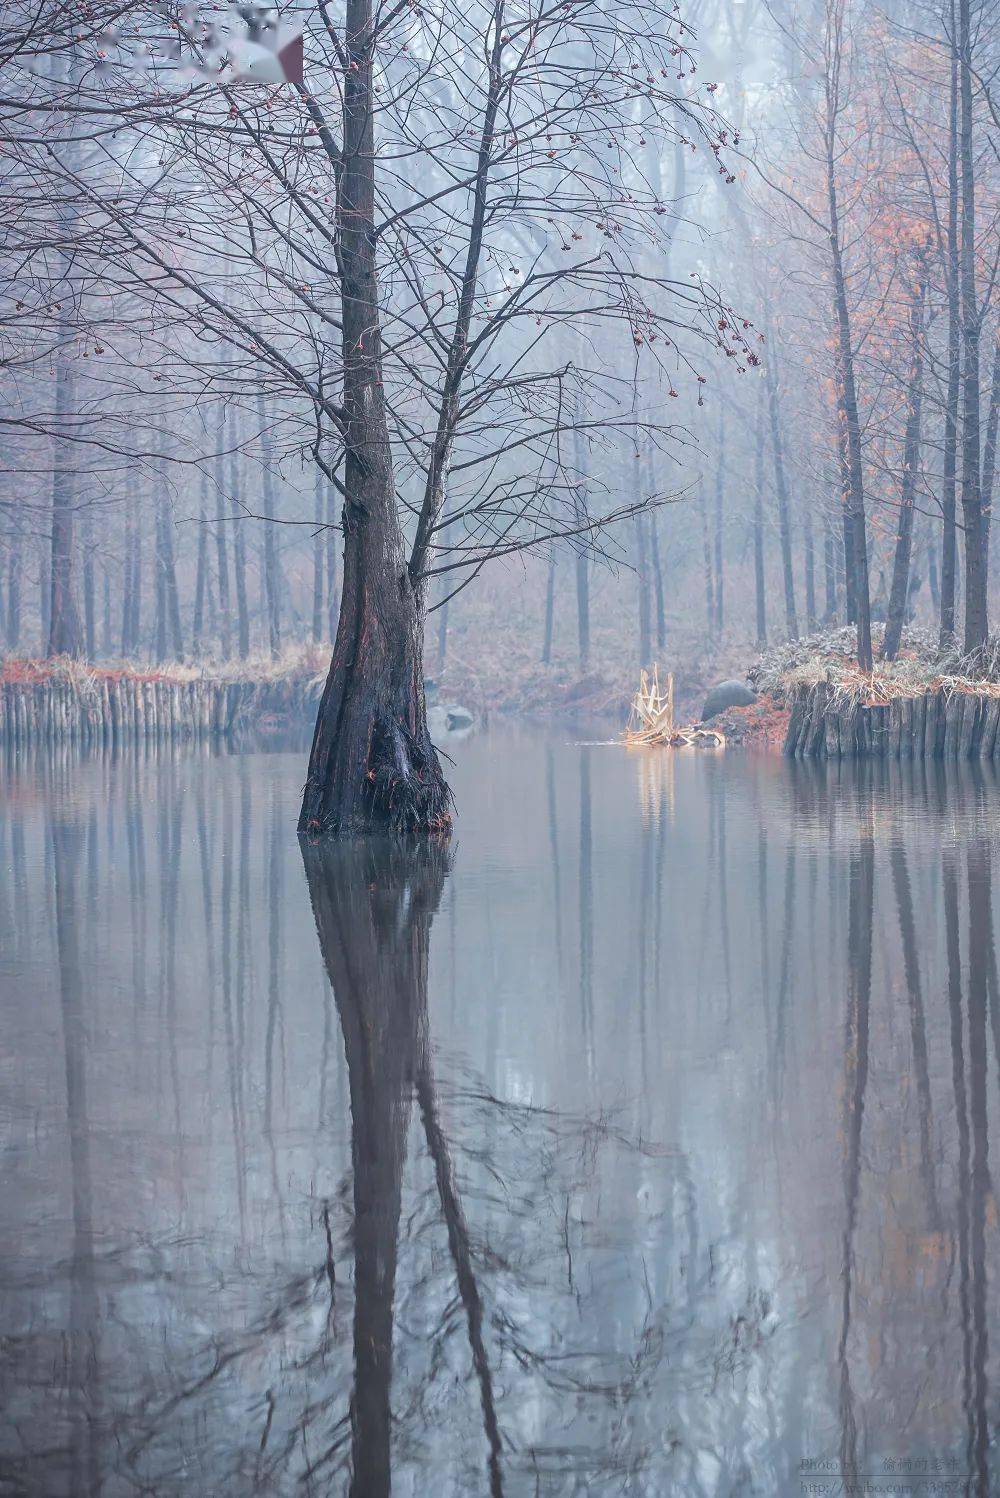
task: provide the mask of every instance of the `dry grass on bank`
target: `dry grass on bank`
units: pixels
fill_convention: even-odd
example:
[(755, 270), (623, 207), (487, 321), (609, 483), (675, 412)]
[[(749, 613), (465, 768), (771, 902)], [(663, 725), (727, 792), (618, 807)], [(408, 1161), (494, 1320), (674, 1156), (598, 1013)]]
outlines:
[(756, 689), (780, 699), (791, 695), (800, 687), (830, 686), (835, 703), (844, 706), (882, 706), (896, 699), (913, 698), (933, 692), (963, 692), (985, 697), (1000, 697), (1000, 639), (991, 642), (985, 651), (965, 657), (956, 649), (942, 651), (936, 639), (925, 630), (905, 629), (898, 658), (890, 662), (878, 658), (884, 631), (880, 625), (872, 631), (876, 659), (872, 673), (860, 671), (855, 657), (856, 639), (853, 628), (842, 628), (771, 648), (763, 653), (747, 674)]
[(321, 689), (329, 667), (330, 649), (327, 644), (297, 643), (288, 644), (276, 657), (267, 652), (254, 652), (245, 659), (156, 662), (124, 659), (92, 663), (68, 656), (40, 659), (0, 658), (0, 683), (40, 684), (46, 682), (59, 682), (73, 685), (80, 693), (99, 686), (102, 682), (119, 680), (187, 682), (194, 681), (235, 682), (262, 685), (284, 682), (299, 682), (310, 688)]

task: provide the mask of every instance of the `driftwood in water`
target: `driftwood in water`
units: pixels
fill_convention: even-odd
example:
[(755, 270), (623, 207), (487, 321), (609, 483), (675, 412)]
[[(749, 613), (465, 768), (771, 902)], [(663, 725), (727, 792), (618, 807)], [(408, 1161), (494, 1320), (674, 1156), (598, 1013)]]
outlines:
[(895, 697), (884, 703), (861, 703), (834, 694), (828, 683), (796, 687), (791, 702), (791, 715), (784, 748), (785, 756), (800, 758), (832, 758), (878, 756), (900, 759), (942, 758), (959, 759), (1000, 757), (1000, 694), (939, 688), (916, 697)]

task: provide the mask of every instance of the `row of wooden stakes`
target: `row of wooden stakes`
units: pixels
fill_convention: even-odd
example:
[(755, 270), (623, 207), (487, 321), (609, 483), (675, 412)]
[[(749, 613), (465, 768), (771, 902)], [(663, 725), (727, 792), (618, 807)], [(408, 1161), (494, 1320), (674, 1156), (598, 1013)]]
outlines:
[(959, 759), (1000, 757), (1000, 696), (941, 687), (914, 697), (895, 697), (884, 703), (851, 702), (836, 694), (827, 683), (796, 688), (791, 700), (791, 713), (783, 753), (798, 758), (831, 758), (879, 756), (895, 759)]
[(109, 676), (76, 682), (71, 679), (0, 683), (0, 742), (12, 747), (49, 742), (113, 743), (125, 741), (173, 739), (178, 737), (205, 738), (230, 733), (253, 687), (250, 683), (203, 680), (182, 681)]

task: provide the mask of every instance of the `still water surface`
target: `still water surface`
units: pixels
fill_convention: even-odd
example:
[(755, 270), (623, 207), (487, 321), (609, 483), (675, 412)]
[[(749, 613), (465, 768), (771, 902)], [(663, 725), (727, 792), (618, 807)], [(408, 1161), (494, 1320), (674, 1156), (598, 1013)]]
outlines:
[(908, 1466), (921, 1491), (996, 1492), (998, 1222), (989, 1151), (1000, 1120), (1000, 1018), (991, 873), (1000, 822), (1000, 791), (990, 766), (813, 767), (749, 757), (627, 751), (507, 728), (454, 746), (458, 823), (454, 849), (302, 849), (294, 835), (303, 753), (226, 755), (181, 748), (87, 760), (57, 753), (0, 768), (0, 1402), (0, 1494), (380, 1495), (670, 1495), (795, 1494), (841, 1480), (891, 1492)]

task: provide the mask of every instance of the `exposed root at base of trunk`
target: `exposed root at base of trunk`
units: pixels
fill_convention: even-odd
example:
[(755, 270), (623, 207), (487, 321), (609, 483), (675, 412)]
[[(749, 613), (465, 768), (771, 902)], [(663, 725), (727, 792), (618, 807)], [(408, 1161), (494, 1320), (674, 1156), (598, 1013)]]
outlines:
[[(380, 719), (369, 733), (366, 764), (353, 768), (346, 786), (338, 780), (336, 763), (330, 766), (326, 797), (317, 794), (320, 785), (308, 782), (298, 831), (311, 839), (388, 835), (393, 837), (447, 839), (451, 834), (453, 799), (427, 731), (415, 734), (401, 721)], [(333, 794), (340, 784), (341, 796)]]
[(366, 798), (373, 826), (397, 836), (426, 835), (446, 838), (451, 832), (453, 799), (429, 737), (422, 742), (397, 722), (373, 733)]

